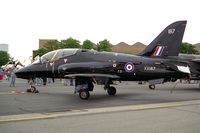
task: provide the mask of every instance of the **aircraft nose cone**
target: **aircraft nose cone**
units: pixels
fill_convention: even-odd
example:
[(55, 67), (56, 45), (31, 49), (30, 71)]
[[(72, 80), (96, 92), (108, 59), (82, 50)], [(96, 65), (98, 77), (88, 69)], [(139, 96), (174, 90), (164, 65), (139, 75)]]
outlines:
[(18, 70), (15, 72), (15, 74), (18, 78), (22, 78), (22, 77), (24, 74), (24, 68), (22, 68)]
[(29, 79), (30, 75), (28, 70), (25, 66), (25, 68), (22, 68), (16, 71), (15, 74), (17, 77), (18, 78)]
[(47, 65), (43, 65), (43, 66), (40, 64), (33, 64), (32, 66), (32, 64), (27, 66), (23, 68), (22, 68), (15, 72), (15, 73), (18, 78), (29, 79), (37, 77), (45, 77), (52, 76), (52, 71), (47, 71), (46, 66)]

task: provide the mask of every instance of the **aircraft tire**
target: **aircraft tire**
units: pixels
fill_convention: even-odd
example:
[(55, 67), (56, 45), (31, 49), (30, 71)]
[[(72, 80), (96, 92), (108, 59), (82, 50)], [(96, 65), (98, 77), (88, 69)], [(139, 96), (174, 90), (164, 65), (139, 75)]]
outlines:
[(81, 90), (79, 93), (79, 97), (83, 100), (85, 100), (89, 99), (90, 95), (89, 91), (85, 90)]
[(107, 89), (107, 93), (110, 95), (115, 95), (116, 93), (116, 88), (112, 86)]
[(149, 85), (149, 89), (154, 90), (155, 90), (155, 85)]

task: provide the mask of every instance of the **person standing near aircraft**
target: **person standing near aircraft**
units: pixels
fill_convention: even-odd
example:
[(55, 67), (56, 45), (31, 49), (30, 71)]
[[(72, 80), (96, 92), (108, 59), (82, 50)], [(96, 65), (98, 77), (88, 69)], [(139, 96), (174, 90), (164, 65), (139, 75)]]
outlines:
[(11, 72), (11, 78), (10, 83), (10, 87), (13, 87), (11, 86), (15, 87), (15, 81), (16, 79), (15, 70), (14, 68)]

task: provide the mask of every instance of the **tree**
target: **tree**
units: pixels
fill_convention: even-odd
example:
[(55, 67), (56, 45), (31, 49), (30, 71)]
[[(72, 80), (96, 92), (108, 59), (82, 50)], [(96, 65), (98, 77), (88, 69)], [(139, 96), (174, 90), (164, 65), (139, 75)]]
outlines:
[(40, 48), (40, 49), (33, 51), (33, 59), (37, 56), (39, 55), (40, 57), (48, 52), (50, 51), (48, 51), (44, 48)]
[(97, 45), (97, 50), (100, 51), (108, 51), (108, 52), (112, 51), (111, 47), (112, 49), (112, 45), (107, 39), (103, 39), (105, 40), (99, 42)]
[(181, 46), (180, 53), (191, 54), (199, 54), (197, 50), (194, 48), (196, 47), (191, 44), (186, 42), (184, 43), (182, 43)]
[(55, 40), (50, 40), (45, 43), (43, 48), (47, 50), (46, 51), (50, 52), (51, 51), (56, 50), (60, 48), (60, 44), (59, 41)]
[(10, 56), (7, 52), (3, 51), (0, 51), (0, 66), (4, 65), (9, 61), (10, 57)]
[(44, 45), (43, 48), (41, 48), (37, 50), (33, 51), (33, 59), (37, 56), (39, 55), (40, 57), (48, 52), (59, 49), (60, 47), (61, 49), (60, 42), (56, 40), (51, 40), (47, 41)]
[(84, 49), (93, 49), (93, 45), (94, 45), (91, 41), (87, 39), (87, 40), (84, 41), (82, 47)]
[(61, 40), (61, 48), (80, 48), (81, 47), (80, 42), (79, 40), (74, 39), (71, 37), (66, 40)]

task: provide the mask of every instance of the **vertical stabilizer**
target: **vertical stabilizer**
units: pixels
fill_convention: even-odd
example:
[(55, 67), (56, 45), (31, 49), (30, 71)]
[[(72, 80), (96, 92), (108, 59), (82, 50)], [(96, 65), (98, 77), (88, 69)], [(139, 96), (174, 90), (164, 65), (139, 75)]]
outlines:
[(175, 22), (166, 27), (148, 46), (140, 53), (137, 55), (144, 56), (152, 56), (157, 57), (174, 56), (178, 56), (180, 49), (180, 45), (181, 47), (182, 40), (184, 33), (187, 21), (178, 21), (176, 22)]

